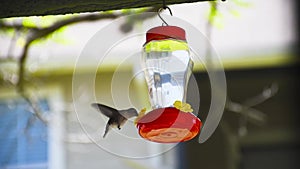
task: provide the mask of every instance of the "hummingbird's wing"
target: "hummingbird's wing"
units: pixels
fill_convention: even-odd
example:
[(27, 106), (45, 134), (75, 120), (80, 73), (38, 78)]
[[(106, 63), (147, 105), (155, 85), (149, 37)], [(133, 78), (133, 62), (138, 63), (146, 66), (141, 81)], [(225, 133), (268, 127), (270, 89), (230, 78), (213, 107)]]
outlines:
[(117, 110), (108, 106), (102, 104), (96, 103), (94, 103), (90, 105), (95, 108), (108, 117), (109, 117), (109, 119), (106, 125), (105, 130), (103, 137), (104, 138), (107, 134), (109, 131), (111, 127), (116, 127), (120, 130), (122, 125), (130, 118), (138, 115), (137, 111), (133, 108), (130, 108), (126, 110)]
[(101, 113), (110, 118), (114, 118), (115, 117), (119, 114), (118, 110), (117, 110), (113, 108), (102, 104), (96, 103), (92, 103), (91, 106), (95, 108), (101, 112)]
[(127, 119), (132, 118), (130, 117), (138, 116), (138, 111), (137, 113), (136, 109), (132, 108), (130, 108), (126, 110), (120, 110), (119, 112), (121, 115)]

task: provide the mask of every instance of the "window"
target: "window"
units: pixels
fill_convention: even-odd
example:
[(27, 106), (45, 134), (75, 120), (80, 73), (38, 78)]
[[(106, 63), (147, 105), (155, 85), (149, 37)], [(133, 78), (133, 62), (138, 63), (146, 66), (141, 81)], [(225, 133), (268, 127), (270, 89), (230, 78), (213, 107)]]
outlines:
[[(23, 168), (42, 169), (47, 168), (48, 154), (48, 127), (42, 122), (34, 116), (29, 109), (28, 103), (20, 99), (16, 99), (18, 100), (9, 101), (9, 103), (5, 100), (0, 100), (0, 131), (1, 135), (0, 140), (0, 147), (1, 151), (0, 156), (0, 162), (1, 168)], [(43, 99), (39, 104), (43, 112), (49, 111), (49, 107), (47, 101)]]
[(63, 120), (58, 120), (59, 123), (54, 123), (56, 118), (62, 118), (61, 113), (52, 110), (59, 110), (59, 105), (54, 103), (53, 101), (56, 96), (44, 95), (44, 98), (39, 101), (39, 105), (44, 115), (51, 117), (48, 126), (32, 114), (30, 105), (23, 99), (18, 97), (0, 97), (0, 168), (9, 169), (49, 169), (64, 168), (64, 152), (62, 146), (62, 134), (64, 129), (62, 123)]

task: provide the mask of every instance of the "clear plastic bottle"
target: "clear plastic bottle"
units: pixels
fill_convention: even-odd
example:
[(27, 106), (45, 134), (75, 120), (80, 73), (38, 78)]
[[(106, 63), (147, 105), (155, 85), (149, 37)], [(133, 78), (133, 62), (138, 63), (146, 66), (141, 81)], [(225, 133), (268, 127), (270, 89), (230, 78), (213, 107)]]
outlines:
[(185, 31), (181, 28), (174, 26), (161, 26), (150, 29), (147, 33), (146, 36), (146, 42), (143, 47), (142, 64), (144, 68), (144, 72), (148, 87), (150, 98), (151, 105), (153, 109), (166, 107), (170, 107), (176, 100), (180, 101), (185, 102), (186, 98), (187, 83), (188, 83), (192, 70), (193, 66), (193, 61), (191, 60), (189, 48), (187, 42), (186, 43)]

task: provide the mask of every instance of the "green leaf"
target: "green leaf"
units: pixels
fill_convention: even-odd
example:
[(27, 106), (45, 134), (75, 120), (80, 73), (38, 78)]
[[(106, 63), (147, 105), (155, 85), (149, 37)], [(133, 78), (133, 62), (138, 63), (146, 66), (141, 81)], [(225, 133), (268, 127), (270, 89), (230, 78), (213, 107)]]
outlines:
[(247, 2), (244, 0), (232, 0), (235, 4), (241, 7), (248, 7), (252, 6), (252, 3), (248, 2)]
[(34, 19), (29, 17), (26, 17), (22, 19), (22, 25), (26, 27), (37, 27), (37, 25)]
[(25, 38), (21, 37), (19, 39), (18, 37), (16, 44), (19, 46), (24, 46), (26, 42)]
[(215, 2), (210, 2), (211, 7), (210, 10), (207, 15), (207, 18), (210, 24), (219, 29), (222, 29), (224, 26), (224, 17), (222, 13), (217, 9), (217, 3)]
[(57, 31), (52, 34), (50, 39), (59, 44), (67, 45), (72, 44), (72, 40), (69, 39), (71, 38), (67, 38), (64, 34), (61, 33), (65, 30), (67, 29), (65, 28), (61, 28), (63, 29), (59, 29), (59, 32)]
[(240, 17), (241, 16), (238, 10), (231, 10), (229, 11), (233, 16), (237, 17)]

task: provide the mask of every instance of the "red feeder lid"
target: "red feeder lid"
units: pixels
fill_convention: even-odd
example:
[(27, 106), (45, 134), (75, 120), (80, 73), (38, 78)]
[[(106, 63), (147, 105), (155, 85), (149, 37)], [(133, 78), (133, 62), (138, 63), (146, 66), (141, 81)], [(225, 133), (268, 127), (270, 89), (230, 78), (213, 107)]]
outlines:
[(183, 112), (177, 109), (172, 107), (167, 108), (162, 108), (156, 109), (148, 113), (140, 119), (137, 123), (137, 127), (139, 131), (140, 136), (146, 139), (154, 142), (165, 143), (173, 143), (186, 141), (190, 140), (196, 136), (199, 132), (202, 125), (202, 121), (194, 115), (190, 113)]
[(147, 31), (146, 36), (146, 43), (147, 43), (153, 40), (158, 40), (169, 39), (169, 38), (181, 40), (186, 41), (185, 32), (185, 30), (179, 27), (175, 26), (158, 26), (160, 27), (155, 27)]

